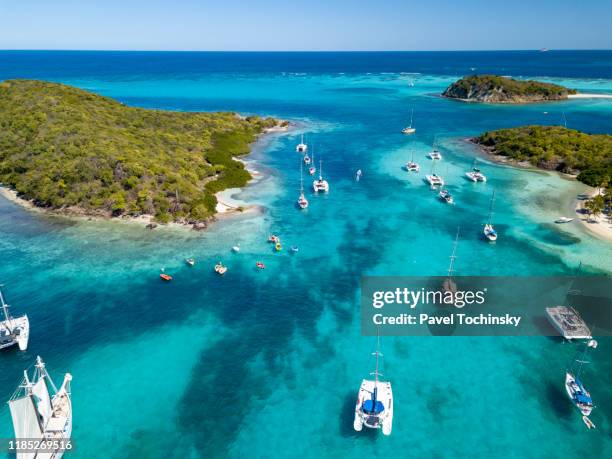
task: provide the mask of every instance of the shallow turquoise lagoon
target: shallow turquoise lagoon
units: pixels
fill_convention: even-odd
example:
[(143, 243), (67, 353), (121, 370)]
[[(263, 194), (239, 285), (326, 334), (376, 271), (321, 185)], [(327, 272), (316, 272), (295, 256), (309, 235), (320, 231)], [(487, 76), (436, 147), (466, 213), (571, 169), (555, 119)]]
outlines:
[[(557, 216), (570, 214), (573, 198), (586, 188), (553, 174), (494, 165), (464, 140), (485, 130), (531, 123), (562, 124), (564, 113), (569, 127), (592, 132), (611, 132), (612, 101), (592, 99), (523, 106), (483, 106), (453, 102), (436, 96), (456, 78), (458, 70), (387, 72), (373, 67), (371, 71), (293, 72), (276, 69), (190, 72), (188, 68), (173, 69), (163, 56), (154, 56), (148, 64), (114, 67), (99, 73), (50, 70), (0, 66), (0, 75), (47, 78), (79, 86), (139, 106), (183, 110), (229, 110), (275, 116), (296, 122), (294, 131), (263, 138), (246, 161), (262, 177), (232, 197), (261, 206), (262, 211), (220, 220), (204, 233), (162, 228), (151, 232), (138, 225), (69, 221), (28, 212), (1, 198), (0, 203), (0, 277), (5, 295), (16, 313), (27, 311), (32, 325), (29, 351), (0, 353), (0, 396), (7, 401), (25, 368), (40, 353), (58, 381), (66, 370), (73, 374), (75, 458), (296, 457), (464, 457), (514, 456), (519, 457), (610, 457), (612, 453), (612, 340), (602, 339), (584, 376), (598, 405), (592, 417), (599, 429), (588, 432), (563, 391), (564, 371), (577, 349), (552, 338), (467, 338), (417, 337), (383, 338), (384, 375), (392, 381), (396, 400), (392, 436), (351, 430), (357, 387), (371, 369), (374, 338), (360, 336), (359, 285), (360, 275), (444, 275), (457, 228), (461, 229), (455, 268), (460, 275), (560, 275), (573, 273), (581, 262), (586, 273), (612, 274), (612, 246), (588, 233), (576, 222), (561, 227), (550, 224)], [(299, 156), (293, 150), (303, 132), (332, 187), (328, 196), (314, 196), (308, 190), (309, 208), (301, 213), (294, 205), (299, 192)], [(610, 75), (584, 74), (558, 66), (536, 75), (589, 92), (612, 92)], [(433, 167), (426, 155), (435, 141), (445, 158), (435, 168), (445, 177), (457, 205), (445, 206), (421, 179)], [(494, 221), (501, 235), (497, 244), (486, 244), (480, 237), (493, 189), (497, 192)], [(299, 253), (274, 253), (266, 238), (271, 232), (281, 235), (285, 247), (299, 245)], [(474, 185), (463, 177), (476, 158), (490, 181)], [(0, 437), (12, 436), (8, 407), (0, 409)], [(413, 153), (423, 169), (418, 177), (401, 168)], [(225, 277), (217, 277), (211, 268), (220, 259), (230, 268)], [(416, 136), (401, 135), (413, 109)], [(159, 282), (160, 267), (176, 278), (169, 284)], [(506, 67), (494, 55), (488, 65), (502, 73)], [(196, 267), (186, 267), (184, 258), (196, 257)], [(265, 272), (254, 268), (258, 259), (266, 264)], [(354, 182), (355, 170), (363, 169), (362, 180)], [(240, 254), (230, 252), (240, 242)]]

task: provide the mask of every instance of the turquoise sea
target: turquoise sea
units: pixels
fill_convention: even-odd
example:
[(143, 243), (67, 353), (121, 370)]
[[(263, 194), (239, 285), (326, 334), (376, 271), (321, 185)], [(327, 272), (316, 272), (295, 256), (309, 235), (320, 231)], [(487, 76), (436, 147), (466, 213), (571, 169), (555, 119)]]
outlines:
[[(571, 213), (574, 198), (586, 187), (551, 173), (502, 167), (480, 158), (488, 183), (475, 185), (463, 178), (478, 153), (465, 139), (486, 130), (526, 124), (559, 124), (593, 133), (612, 133), (612, 100), (590, 99), (521, 106), (485, 106), (448, 101), (436, 95), (458, 77), (475, 71), (538, 78), (590, 92), (612, 93), (612, 52), (360, 53), (197, 53), (0, 52), (0, 78), (40, 78), (67, 83), (141, 107), (197, 111), (222, 110), (275, 116), (296, 122), (295, 130), (262, 138), (246, 161), (261, 177), (232, 198), (261, 206), (262, 212), (221, 219), (204, 232), (165, 228), (149, 231), (138, 225), (68, 220), (29, 212), (0, 197), (0, 282), (15, 314), (27, 312), (32, 327), (29, 350), (0, 352), (0, 399), (8, 401), (24, 370), (39, 353), (58, 382), (66, 371), (73, 373), (74, 443), (73, 458), (326, 457), (612, 457), (612, 339), (602, 339), (584, 375), (597, 406), (592, 416), (598, 430), (588, 431), (563, 390), (564, 371), (578, 348), (547, 337), (383, 337), (384, 373), (394, 386), (395, 410), (392, 436), (351, 429), (357, 388), (371, 370), (375, 339), (360, 334), (359, 283), (361, 275), (444, 275), (458, 226), (461, 231), (455, 266), (459, 275), (570, 275), (581, 262), (585, 273), (612, 274), (612, 245), (589, 234), (577, 221), (560, 227), (551, 220)], [(294, 152), (302, 132), (322, 165), (332, 191), (326, 196), (307, 195), (311, 206), (301, 213), (297, 208), (300, 156)], [(435, 139), (445, 159), (438, 166), (458, 204), (444, 206), (421, 180), (432, 164), (426, 155)], [(501, 237), (495, 244), (484, 243), (480, 236), (493, 188), (496, 192), (495, 222)], [(271, 232), (281, 235), (285, 246), (299, 245), (299, 253), (275, 253), (265, 239)], [(0, 439), (13, 435), (7, 405), (0, 409)], [(411, 176), (401, 168), (413, 152), (423, 171)], [(405, 137), (400, 133), (413, 111), (417, 134)], [(230, 268), (222, 278), (211, 267), (220, 259)], [(169, 284), (159, 282), (161, 267), (176, 278)], [(190, 269), (182, 260), (195, 256), (197, 265)], [(267, 264), (263, 272), (254, 267), (257, 259)], [(358, 184), (353, 177), (357, 168), (364, 172)], [(230, 251), (239, 242), (240, 254)]]

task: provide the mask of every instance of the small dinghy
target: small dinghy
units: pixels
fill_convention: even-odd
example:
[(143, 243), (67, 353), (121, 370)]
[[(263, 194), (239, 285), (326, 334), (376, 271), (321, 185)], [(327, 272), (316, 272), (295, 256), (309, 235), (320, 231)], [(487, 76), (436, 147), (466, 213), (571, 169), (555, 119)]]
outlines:
[(240, 245), (238, 244), (232, 247), (232, 252), (236, 253), (240, 252)]
[(227, 271), (228, 268), (225, 266), (220, 262), (219, 262), (215, 265), (214, 269), (216, 273), (220, 275), (224, 275)]
[(277, 242), (275, 245), (275, 250), (278, 252), (282, 250), (282, 246), (280, 242)]
[(173, 280), (172, 276), (169, 275), (161, 272), (160, 277), (163, 281), (169, 281)]
[(193, 258), (187, 258), (185, 261), (187, 265), (188, 265), (192, 267), (195, 265), (195, 259)]
[(290, 248), (291, 252), (296, 253), (300, 250), (299, 249), (297, 246), (293, 246)]
[(592, 422), (588, 416), (583, 416), (582, 419), (588, 429), (595, 429), (596, 427), (596, 425)]
[(565, 217), (561, 217), (557, 219), (556, 218), (555, 223), (560, 224), (568, 223), (573, 221), (575, 219), (573, 218)]
[(268, 242), (277, 244), (276, 243), (280, 242), (280, 238), (278, 236), (274, 235), (270, 235), (268, 239)]
[(362, 172), (360, 168), (359, 171), (358, 169), (355, 175), (355, 181), (359, 182), (362, 175)]
[(483, 231), (484, 236), (490, 241), (494, 242), (498, 239), (498, 235), (492, 224), (492, 220), (493, 210), (495, 195), (495, 191), (493, 191), (492, 196), (490, 203), (489, 215), (487, 224), (485, 224)]
[(260, 269), (265, 269), (265, 266), (263, 262), (256, 262), (256, 267)]

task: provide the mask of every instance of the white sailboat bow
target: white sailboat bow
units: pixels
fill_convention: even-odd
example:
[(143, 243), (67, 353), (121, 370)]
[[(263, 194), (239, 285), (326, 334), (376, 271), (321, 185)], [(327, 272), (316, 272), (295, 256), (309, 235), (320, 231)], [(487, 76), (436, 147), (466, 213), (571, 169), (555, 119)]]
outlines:
[(0, 290), (0, 301), (4, 318), (5, 319), (0, 321), (0, 349), (6, 348), (17, 344), (20, 350), (24, 351), (28, 348), (29, 334), (29, 320), (27, 315), (15, 318), (11, 316), (9, 309), (9, 305), (5, 303), (4, 298)]
[(57, 389), (46, 369), (41, 357), (37, 357), (33, 376), (30, 378), (27, 371), (24, 371), (24, 377), (8, 403), (10, 409), (16, 440), (45, 441), (46, 447), (17, 451), (17, 459), (60, 459), (68, 448), (72, 427), (72, 413), (70, 384), (72, 377), (68, 372), (65, 376), (61, 387)]

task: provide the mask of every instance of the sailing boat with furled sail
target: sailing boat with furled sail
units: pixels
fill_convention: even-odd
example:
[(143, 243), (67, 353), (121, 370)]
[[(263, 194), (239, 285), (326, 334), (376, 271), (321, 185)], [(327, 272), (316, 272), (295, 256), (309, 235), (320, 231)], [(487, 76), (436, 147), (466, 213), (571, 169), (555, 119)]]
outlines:
[(72, 377), (68, 372), (64, 377), (63, 383), (58, 390), (45, 367), (43, 360), (38, 356), (36, 362), (34, 372), (31, 379), (25, 369), (23, 379), (8, 403), (10, 409), (16, 440), (42, 441), (43, 445), (35, 449), (22, 450), (17, 452), (17, 459), (60, 459), (69, 446), (72, 428), (72, 413), (70, 384)]

